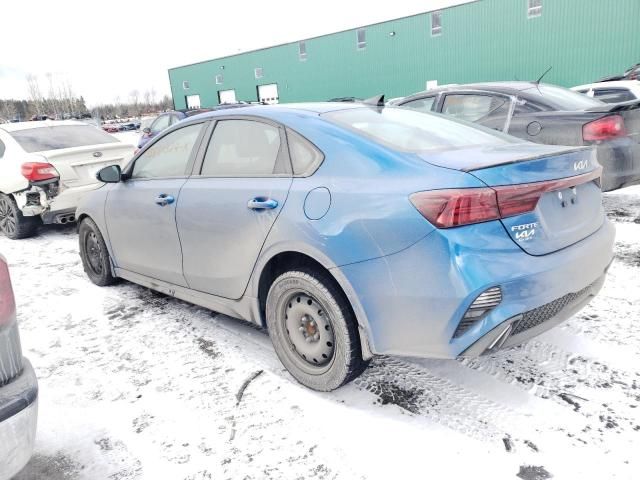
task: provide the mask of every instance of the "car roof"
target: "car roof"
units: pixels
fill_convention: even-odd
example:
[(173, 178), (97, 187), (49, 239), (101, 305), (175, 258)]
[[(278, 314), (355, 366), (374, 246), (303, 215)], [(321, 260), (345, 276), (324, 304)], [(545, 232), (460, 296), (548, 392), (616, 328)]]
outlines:
[(535, 89), (537, 85), (535, 82), (525, 81), (507, 81), (503, 82), (492, 82), (463, 84), (451, 84), (415, 93), (404, 98), (416, 96), (423, 96), (427, 94), (436, 94), (452, 90), (463, 90), (467, 89), (478, 90), (488, 90), (508, 94), (515, 94), (526, 90)]
[(246, 105), (242, 108), (224, 109), (213, 110), (193, 117), (198, 119), (230, 115), (256, 115), (268, 118), (282, 114), (282, 113), (295, 112), (302, 115), (315, 116), (334, 111), (354, 109), (355, 108), (366, 108), (366, 105), (356, 102), (309, 102), (307, 103), (297, 103), (270, 105)]
[(70, 125), (89, 125), (85, 122), (78, 121), (72, 120), (45, 120), (41, 121), (33, 121), (10, 123), (4, 124), (0, 124), (0, 129), (9, 132), (32, 129), (48, 127)]

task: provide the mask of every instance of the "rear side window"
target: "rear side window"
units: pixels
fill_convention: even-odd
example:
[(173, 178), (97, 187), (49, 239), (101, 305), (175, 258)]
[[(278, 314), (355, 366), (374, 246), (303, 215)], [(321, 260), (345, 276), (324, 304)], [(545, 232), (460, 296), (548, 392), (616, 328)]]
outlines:
[(564, 111), (580, 111), (602, 106), (603, 102), (589, 97), (580, 93), (564, 88), (546, 84), (541, 84), (527, 89), (527, 93), (547, 102), (554, 106), (557, 110)]
[(504, 97), (485, 95), (459, 95), (447, 94), (443, 104), (442, 113), (448, 114), (469, 122), (476, 122), (485, 119), (490, 116), (502, 116), (506, 118), (509, 107), (509, 100)]
[(217, 123), (206, 152), (201, 172), (202, 176), (264, 176), (279, 173), (281, 141), (280, 133), (278, 128), (262, 122), (247, 120), (222, 120)]
[(324, 156), (316, 147), (303, 137), (297, 133), (287, 128), (287, 136), (290, 154), (294, 175), (310, 175), (315, 171), (323, 160)]
[(46, 126), (10, 132), (10, 134), (22, 148), (25, 152), (30, 153), (85, 146), (119, 142), (116, 138), (101, 130), (89, 125), (59, 125), (55, 126)]
[(393, 149), (404, 151), (417, 152), (439, 149), (461, 148), (469, 146), (496, 145), (515, 143), (521, 142), (521, 140), (490, 130), (450, 119), (434, 113), (424, 113), (413, 111), (409, 109), (388, 107), (384, 108), (372, 108), (362, 107), (331, 112), (323, 115), (323, 118)]
[(622, 102), (631, 101), (636, 99), (635, 95), (630, 91), (626, 89), (620, 88), (609, 88), (607, 89), (593, 89), (594, 97), (601, 101), (608, 103), (617, 103)]
[(424, 112), (428, 112), (432, 111), (432, 108), (436, 97), (432, 96), (430, 97), (422, 98), (408, 102), (402, 105), (402, 107), (410, 108), (419, 111)]
[(168, 127), (170, 122), (170, 115), (162, 115), (155, 120), (150, 127), (151, 133), (156, 134), (162, 131)]
[(189, 161), (197, 139), (201, 131), (203, 124), (195, 124), (174, 131), (161, 138), (139, 156), (134, 165), (132, 173), (132, 178), (151, 178), (178, 177), (186, 175), (186, 167)]

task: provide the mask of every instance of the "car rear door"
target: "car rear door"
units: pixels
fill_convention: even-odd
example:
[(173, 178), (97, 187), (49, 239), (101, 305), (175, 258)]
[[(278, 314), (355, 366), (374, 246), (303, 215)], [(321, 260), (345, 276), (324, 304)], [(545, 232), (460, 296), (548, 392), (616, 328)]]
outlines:
[(478, 91), (456, 91), (454, 92), (448, 92), (444, 94), (439, 106), (441, 113), (453, 116), (462, 120), (475, 123), (500, 131), (508, 132), (511, 118), (513, 112), (514, 104), (512, 97), (498, 93)]
[(182, 253), (176, 225), (176, 209), (180, 196), (180, 192), (195, 161), (195, 156), (205, 128), (205, 121), (183, 127), (169, 132), (144, 151), (127, 171), (125, 180), (113, 186), (106, 197), (105, 214), (109, 238), (116, 267), (177, 285), (186, 286), (182, 271)]
[(292, 180), (290, 163), (284, 130), (281, 126), (262, 119), (235, 116), (216, 121), (204, 157), (182, 189), (177, 212), (177, 223), (183, 250), (184, 276), (190, 288), (223, 297), (237, 299), (243, 295), (255, 264), (269, 231), (284, 206)]
[(419, 98), (410, 100), (399, 105), (404, 108), (409, 108), (420, 112), (427, 113), (434, 111), (436, 103), (437, 98), (437, 94), (432, 94)]

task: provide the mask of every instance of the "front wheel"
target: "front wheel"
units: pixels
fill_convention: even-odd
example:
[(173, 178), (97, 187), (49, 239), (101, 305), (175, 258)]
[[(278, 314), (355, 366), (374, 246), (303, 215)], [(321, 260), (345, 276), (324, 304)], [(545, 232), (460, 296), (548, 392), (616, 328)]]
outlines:
[(294, 378), (307, 387), (321, 391), (331, 391), (347, 383), (362, 373), (368, 364), (362, 358), (356, 320), (346, 298), (326, 273), (307, 270), (287, 271), (278, 277), (271, 286), (268, 294), (266, 306), (266, 316), (269, 334), (278, 357)]
[(103, 238), (95, 222), (89, 218), (84, 218), (80, 224), (79, 229), (79, 248), (84, 270), (92, 282), (99, 286), (105, 286), (113, 284), (116, 279), (111, 272), (111, 266), (110, 257)]
[(35, 235), (40, 221), (39, 217), (30, 217), (24, 216), (18, 207), (14, 199), (10, 196), (4, 194), (0, 194), (0, 231), (6, 236), (11, 239), (21, 239), (30, 237)]

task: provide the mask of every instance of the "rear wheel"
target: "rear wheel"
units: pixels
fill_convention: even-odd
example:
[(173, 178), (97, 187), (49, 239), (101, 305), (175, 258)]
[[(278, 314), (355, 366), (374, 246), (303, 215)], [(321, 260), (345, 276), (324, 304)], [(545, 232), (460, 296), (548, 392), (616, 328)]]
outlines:
[(14, 199), (10, 196), (4, 194), (0, 194), (0, 231), (6, 236), (11, 239), (21, 239), (30, 237), (36, 234), (40, 221), (39, 217), (30, 217), (24, 216), (18, 207)]
[(113, 284), (117, 279), (112, 275), (110, 257), (103, 238), (95, 222), (89, 218), (84, 218), (80, 224), (79, 229), (79, 242), (80, 254), (85, 272), (93, 283), (99, 286), (105, 286)]
[(267, 297), (266, 314), (269, 333), (277, 354), (283, 364), (296, 380), (310, 388), (321, 391), (331, 391), (347, 383), (362, 373), (368, 364), (362, 358), (356, 320), (344, 295), (326, 274), (310, 270), (288, 271), (280, 276), (272, 283)]

